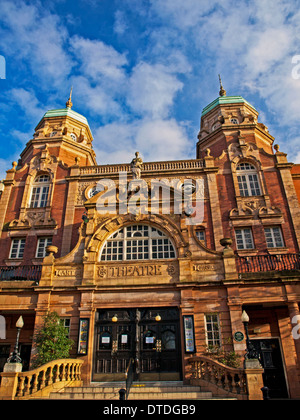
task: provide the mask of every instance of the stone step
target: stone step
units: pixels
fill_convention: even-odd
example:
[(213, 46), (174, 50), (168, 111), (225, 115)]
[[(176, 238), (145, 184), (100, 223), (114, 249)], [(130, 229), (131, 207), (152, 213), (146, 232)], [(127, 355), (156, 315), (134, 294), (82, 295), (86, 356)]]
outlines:
[[(212, 392), (144, 392), (142, 393), (130, 393), (128, 400), (179, 400), (208, 399), (212, 399)], [(112, 393), (108, 392), (101, 393), (99, 392), (81, 392), (77, 393), (62, 392), (58, 393), (51, 393), (49, 397), (51, 399), (58, 400), (119, 400), (119, 393), (117, 392)]]
[[(167, 381), (161, 382), (134, 382), (131, 387), (128, 400), (204, 400), (227, 399), (236, 399), (234, 398), (217, 398), (213, 396), (211, 392), (198, 386), (188, 385), (184, 385), (182, 381)], [(106, 382), (101, 383), (93, 383), (88, 386), (70, 388), (66, 388), (58, 392), (54, 392), (50, 394), (49, 398), (55, 400), (59, 399), (62, 400), (119, 400), (119, 390), (125, 387), (125, 382)]]
[[(164, 393), (169, 392), (167, 393), (174, 392), (199, 392), (201, 387), (195, 386), (191, 386), (165, 387), (155, 386), (151, 387), (143, 386), (145, 387), (140, 386), (138, 387), (132, 386), (130, 390), (130, 394), (141, 393), (147, 393), (151, 392), (156, 393), (160, 392)], [(120, 392), (118, 391), (125, 386), (121, 386), (119, 387), (81, 387), (67, 388), (65, 392), (72, 393), (77, 393), (81, 392), (86, 393), (111, 393)]]
[[(163, 382), (147, 382), (143, 383), (139, 382), (135, 382), (132, 384), (128, 400), (159, 400), (176, 399), (180, 400), (195, 399), (212, 399), (212, 392), (201, 391), (200, 386), (184, 385), (182, 381), (165, 381)], [(92, 385), (80, 387), (68, 388), (56, 393), (51, 393), (49, 398), (51, 399), (102, 400), (114, 400), (119, 399), (119, 390), (126, 387), (124, 382), (111, 382), (109, 383), (93, 383)]]

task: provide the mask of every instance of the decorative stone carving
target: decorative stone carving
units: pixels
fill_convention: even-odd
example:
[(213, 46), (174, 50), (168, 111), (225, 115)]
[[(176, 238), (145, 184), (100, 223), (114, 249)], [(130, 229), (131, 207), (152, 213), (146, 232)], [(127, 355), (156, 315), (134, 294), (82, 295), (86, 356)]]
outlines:
[(142, 159), (139, 155), (139, 151), (135, 153), (135, 157), (131, 162), (131, 166), (130, 164), (132, 175), (133, 175), (133, 179), (140, 179), (141, 177), (141, 172), (143, 164), (143, 160)]
[(41, 227), (56, 228), (57, 224), (56, 220), (52, 218), (50, 214), (48, 209), (43, 209), (39, 210), (33, 209), (25, 209), (23, 213), (23, 217), (20, 219), (16, 219), (12, 220), (9, 224), (9, 229), (27, 229)]

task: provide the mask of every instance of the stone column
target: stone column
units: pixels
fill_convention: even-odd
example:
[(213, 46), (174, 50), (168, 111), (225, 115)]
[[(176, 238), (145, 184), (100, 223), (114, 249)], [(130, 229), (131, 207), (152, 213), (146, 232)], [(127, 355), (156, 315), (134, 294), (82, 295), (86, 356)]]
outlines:
[(208, 195), (209, 195), (210, 204), (212, 219), (214, 239), (216, 250), (220, 250), (221, 249), (220, 245), (220, 241), (223, 237), (222, 219), (221, 215), (219, 198), (217, 182), (217, 176), (218, 168), (214, 166), (214, 158), (208, 154), (204, 159), (205, 161), (205, 169), (204, 169), (207, 174)]
[(64, 222), (63, 235), (61, 252), (61, 256), (67, 255), (70, 251), (72, 235), (73, 223), (74, 223), (75, 207), (77, 198), (78, 188), (78, 178), (80, 170), (78, 165), (74, 165), (71, 169), (70, 177), (67, 179), (69, 184), (68, 187), (68, 194), (65, 213)]
[(9, 202), (12, 188), (14, 184), (14, 178), (16, 170), (15, 168), (17, 164), (16, 162), (13, 162), (13, 168), (7, 171), (7, 175), (5, 181), (4, 179), (3, 183), (5, 187), (0, 199), (0, 232), (2, 231)]
[(18, 383), (18, 373), (22, 371), (22, 363), (6, 363), (4, 366), (3, 373), (1, 373), (0, 399), (1, 400), (14, 400), (16, 395)]
[(288, 305), (289, 313), (291, 321), (292, 327), (292, 335), (294, 340), (298, 364), (300, 363), (300, 315), (299, 306), (297, 302), (289, 302)]
[(286, 153), (279, 152), (279, 148), (276, 144), (274, 147), (277, 151), (275, 157), (277, 162), (276, 167), (279, 170), (282, 181), (282, 185), (286, 196), (287, 203), (293, 223), (295, 236), (298, 244), (298, 248), (300, 248), (300, 232), (299, 228), (300, 224), (300, 208), (291, 173), (291, 169), (293, 164), (287, 162)]
[(89, 384), (91, 380), (92, 372), (94, 344), (95, 320), (96, 310), (94, 307), (94, 291), (93, 287), (86, 286), (82, 288), (81, 299), (79, 310), (79, 320), (83, 318), (89, 318), (88, 344), (87, 355), (81, 356), (80, 357), (84, 362), (82, 369), (82, 378), (84, 385)]
[(251, 400), (261, 400), (263, 399), (263, 395), (261, 389), (264, 386), (263, 381), (263, 376), (264, 369), (260, 367), (255, 367), (257, 368), (246, 368), (245, 370), (247, 386), (248, 394), (248, 399)]

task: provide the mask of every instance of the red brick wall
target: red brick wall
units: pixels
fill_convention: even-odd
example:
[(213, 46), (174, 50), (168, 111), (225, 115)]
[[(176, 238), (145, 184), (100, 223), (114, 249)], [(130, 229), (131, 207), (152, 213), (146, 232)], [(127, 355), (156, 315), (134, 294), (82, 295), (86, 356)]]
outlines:
[(295, 187), (299, 202), (300, 202), (300, 168), (300, 164), (295, 164), (292, 168), (292, 175), (299, 175), (299, 177), (296, 178), (296, 177), (293, 178)]

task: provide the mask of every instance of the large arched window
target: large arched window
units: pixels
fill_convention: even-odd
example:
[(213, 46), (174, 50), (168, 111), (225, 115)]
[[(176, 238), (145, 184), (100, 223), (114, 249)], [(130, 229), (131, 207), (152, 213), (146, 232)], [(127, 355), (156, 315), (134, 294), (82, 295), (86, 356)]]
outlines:
[(161, 259), (170, 259), (176, 257), (174, 247), (170, 239), (161, 231), (151, 226), (139, 224), (141, 225), (131, 225), (122, 228), (109, 237), (102, 250), (100, 258), (101, 261), (115, 261)]
[(241, 196), (244, 197), (261, 195), (261, 190), (258, 177), (257, 171), (255, 167), (251, 164), (247, 162), (239, 164), (236, 169), (237, 177)]
[(35, 180), (32, 187), (30, 206), (31, 208), (46, 207), (48, 202), (49, 191), (50, 187), (50, 179), (49, 175), (39, 175)]

